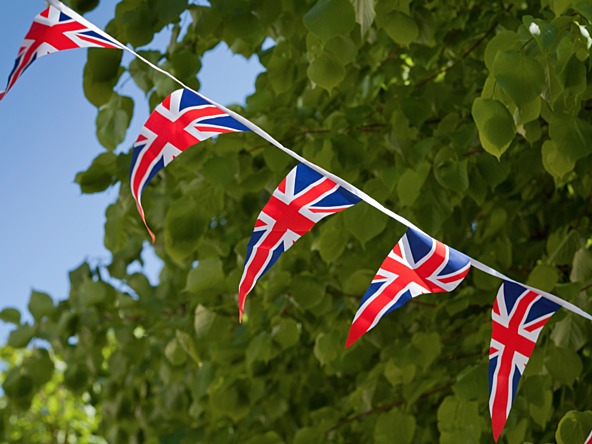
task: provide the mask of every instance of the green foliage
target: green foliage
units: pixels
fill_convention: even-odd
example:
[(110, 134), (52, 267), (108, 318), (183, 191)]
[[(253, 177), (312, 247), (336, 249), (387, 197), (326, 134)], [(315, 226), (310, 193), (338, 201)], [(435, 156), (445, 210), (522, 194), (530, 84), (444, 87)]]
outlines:
[[(0, 351), (0, 355), (3, 365), (12, 368), (2, 374), (3, 388), (5, 395), (0, 401), (0, 415), (2, 422), (2, 442), (25, 443), (74, 442), (88, 444), (103, 444), (107, 442), (96, 433), (100, 417), (88, 395), (81, 399), (69, 391), (64, 385), (63, 362), (50, 355), (46, 349), (39, 348), (23, 351), (18, 351), (5, 346)], [(54, 371), (54, 366), (63, 370)]]
[[(364, 203), (324, 220), (290, 249), (258, 283), (248, 301), (242, 325), (237, 322), (236, 293), (254, 220), (272, 191), (296, 162), (250, 133), (225, 135), (188, 150), (154, 179), (143, 193), (144, 210), (157, 239), (153, 248), (164, 264), (156, 285), (136, 271), (148, 238), (129, 192), (129, 153), (113, 154), (124, 138), (135, 106), (113, 90), (123, 73), (129, 74), (153, 109), (177, 85), (136, 60), (122, 67), (121, 50), (89, 50), (83, 81), (85, 95), (98, 109), (97, 136), (106, 149), (76, 180), (84, 193), (100, 192), (112, 185), (121, 185), (118, 199), (106, 209), (104, 245), (113, 253), (109, 263), (94, 267), (85, 263), (70, 273), (70, 294), (60, 302), (38, 292), (31, 295), (29, 317), (7, 308), (0, 312), (0, 319), (16, 325), (8, 340), (10, 354), (3, 381), (0, 441), (50, 443), (46, 430), (75, 433), (81, 442), (133, 443), (341, 443), (358, 442), (461, 443), (492, 442), (488, 405), (487, 359), (491, 330), (490, 312), (500, 281), (474, 270), (454, 294), (426, 295), (389, 315), (351, 348), (343, 348), (353, 315), (378, 266), (405, 229)], [(590, 311), (592, 272), (590, 204), (592, 190), (590, 53), (591, 9), (585, 0), (540, 0), (488, 2), (401, 0), (211, 0), (211, 7), (185, 1), (122, 0), (106, 30), (134, 47), (145, 45), (164, 27), (172, 28), (171, 44), (163, 51), (144, 49), (141, 54), (195, 88), (203, 54), (222, 41), (236, 54), (258, 57), (265, 69), (240, 112), (300, 154), (343, 177), (439, 239), (519, 280), (557, 294)], [(592, 427), (589, 402), (592, 397), (592, 330), (589, 322), (561, 309), (547, 325), (522, 379), (501, 441), (579, 443)], [(66, 414), (43, 416), (42, 403), (53, 413), (57, 398), (69, 406)], [(187, 7), (189, 24), (182, 34), (178, 15)], [(95, 2), (71, 1), (74, 8), (91, 9)]]
[(569, 411), (562, 419), (559, 424), (559, 427), (555, 435), (558, 444), (565, 444), (579, 442), (584, 442), (592, 429), (592, 412), (589, 411), (585, 412)]

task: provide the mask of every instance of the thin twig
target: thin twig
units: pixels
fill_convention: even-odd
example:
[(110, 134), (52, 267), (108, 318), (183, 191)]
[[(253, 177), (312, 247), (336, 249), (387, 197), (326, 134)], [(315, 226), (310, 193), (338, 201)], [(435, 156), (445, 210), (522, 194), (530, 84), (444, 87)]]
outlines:
[[(404, 400), (397, 400), (394, 401), (378, 405), (369, 410), (349, 416), (339, 421), (325, 432), (325, 436), (326, 435), (344, 425), (349, 423), (360, 419), (370, 415), (376, 413), (391, 409), (391, 408), (405, 404), (408, 401)], [(449, 382), (449, 384), (428, 391), (419, 396), (418, 400), (449, 389), (453, 384)]]
[[(499, 23), (497, 19), (491, 27), (464, 52), (460, 60), (464, 60), (490, 36), (495, 30)], [(437, 71), (419, 82), (415, 86), (415, 88), (419, 88), (423, 86), (436, 78), (440, 75), (448, 71), (457, 65), (455, 61)], [(512, 5), (509, 5), (503, 12), (507, 12), (511, 9)]]

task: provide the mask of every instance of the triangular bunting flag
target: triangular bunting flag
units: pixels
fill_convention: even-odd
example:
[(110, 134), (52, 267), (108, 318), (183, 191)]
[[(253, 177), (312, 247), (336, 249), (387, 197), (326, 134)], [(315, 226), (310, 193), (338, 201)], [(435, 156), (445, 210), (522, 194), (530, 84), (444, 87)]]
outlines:
[(360, 201), (359, 197), (304, 164), (300, 164), (291, 171), (274, 192), (270, 199), (257, 218), (253, 234), (249, 241), (244, 270), (239, 286), (239, 312), (242, 319), (246, 297), (261, 276), (275, 263), (282, 253), (288, 249), (304, 234), (311, 230), (314, 225), (322, 219), (332, 214), (345, 210)]
[(233, 132), (250, 131), (247, 127), (230, 116), (224, 111), (203, 97), (187, 89), (181, 89), (172, 93), (151, 113), (134, 145), (130, 177), (131, 190), (139, 212), (154, 242), (154, 235), (146, 223), (145, 216), (141, 203), (141, 194), (144, 188), (156, 174), (189, 147), (218, 134)]
[(540, 333), (547, 322), (560, 306), (543, 296), (515, 282), (505, 281), (499, 289), (492, 311), (492, 336), (489, 357), (489, 379), (490, 395), (489, 402), (494, 438), (497, 442), (509, 414), (519, 381), (526, 367)]
[(378, 323), (383, 316), (405, 304), (408, 300), (422, 294), (448, 292), (454, 290), (469, 272), (471, 262), (467, 256), (418, 231), (408, 228), (405, 234), (385, 259), (365, 294), (353, 321), (346, 343), (346, 347), (350, 346)]
[[(54, 6), (50, 6), (36, 16), (30, 29), (26, 35), (19, 51), (5, 90), (0, 92), (0, 100), (2, 100), (8, 91), (12, 88), (16, 81), (29, 66), (37, 59), (51, 53), (65, 50), (90, 47), (111, 48), (121, 49), (120, 45), (106, 34), (99, 30), (79, 22), (65, 12), (70, 10), (63, 5), (63, 12)], [(72, 10), (72, 16), (76, 15)]]

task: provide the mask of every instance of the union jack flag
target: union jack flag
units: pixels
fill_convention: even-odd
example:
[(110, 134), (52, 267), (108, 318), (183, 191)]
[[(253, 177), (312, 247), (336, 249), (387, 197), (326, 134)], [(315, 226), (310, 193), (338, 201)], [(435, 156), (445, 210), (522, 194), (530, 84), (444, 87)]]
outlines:
[(130, 182), (132, 193), (143, 221), (154, 242), (154, 235), (147, 226), (140, 198), (144, 188), (156, 174), (189, 147), (218, 134), (250, 130), (203, 97), (185, 88), (172, 93), (151, 113), (134, 145), (130, 176)]
[(520, 378), (522, 376), (540, 333), (547, 322), (560, 306), (541, 295), (517, 283), (505, 281), (499, 289), (492, 311), (492, 336), (489, 355), (489, 378), (490, 396), (489, 401), (494, 439), (497, 440), (507, 420)]
[[(76, 20), (66, 13), (53, 6), (50, 6), (38, 15), (37, 15), (20, 48), (13, 68), (9, 76), (6, 89), (0, 92), (0, 100), (2, 100), (8, 91), (12, 88), (16, 81), (29, 66), (38, 58), (51, 53), (70, 49), (90, 47), (113, 48), (122, 49), (119, 44), (97, 29), (92, 29)], [(69, 10), (64, 6), (64, 10)]]
[(242, 319), (246, 296), (253, 288), (260, 277), (277, 261), (281, 254), (287, 250), (304, 234), (310, 231), (315, 224), (325, 217), (344, 210), (359, 202), (360, 198), (304, 164), (298, 164), (279, 185), (257, 218), (252, 236), (248, 245), (244, 271), (239, 286), (239, 312)]
[(585, 444), (592, 444), (592, 431), (589, 436), (587, 438), (585, 442)]
[(385, 259), (364, 296), (353, 321), (347, 338), (346, 347), (350, 346), (363, 335), (375, 326), (384, 315), (402, 306), (410, 299), (422, 294), (445, 292), (449, 292), (455, 289), (469, 272), (470, 266), (469, 258), (465, 255), (428, 236), (410, 228), (409, 227), (404, 235)]

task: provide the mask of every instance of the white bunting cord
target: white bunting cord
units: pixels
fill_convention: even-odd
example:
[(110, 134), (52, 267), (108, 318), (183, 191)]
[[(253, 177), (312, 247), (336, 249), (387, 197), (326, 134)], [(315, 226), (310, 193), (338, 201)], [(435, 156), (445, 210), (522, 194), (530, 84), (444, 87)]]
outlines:
[[(211, 102), (258, 135), (285, 153), (323, 175), (331, 179), (376, 209), (393, 219), (406, 226), (422, 233), (431, 238), (431, 236), (409, 221), (386, 207), (364, 192), (338, 176), (309, 161), (290, 149), (284, 146), (265, 131), (244, 117), (206, 97), (186, 85), (174, 76), (146, 59), (93, 24), (68, 7), (57, 0), (47, 0), (49, 4), (79, 21), (98, 33), (108, 38), (118, 45), (155, 70), (166, 76), (184, 88)], [(578, 307), (556, 296), (516, 281), (475, 259), (469, 257), (472, 266), (488, 274), (503, 280), (516, 283), (544, 296), (553, 302), (587, 319), (592, 321), (592, 316)]]

